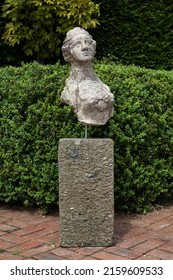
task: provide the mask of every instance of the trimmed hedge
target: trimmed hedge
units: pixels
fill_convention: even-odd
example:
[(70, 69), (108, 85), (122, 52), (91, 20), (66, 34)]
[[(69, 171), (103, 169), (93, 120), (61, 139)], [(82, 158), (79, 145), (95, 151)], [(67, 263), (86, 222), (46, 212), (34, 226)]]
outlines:
[(143, 67), (155, 69), (162, 69), (169, 70), (173, 69), (173, 42), (172, 37), (173, 21), (172, 17), (173, 13), (173, 0), (141, 0), (95, 0), (96, 3), (100, 3), (100, 10), (101, 14), (99, 18), (100, 25), (98, 25), (96, 29), (90, 30), (97, 43), (97, 58), (100, 59), (111, 56), (111, 60), (122, 62), (124, 64), (134, 64)]
[[(0, 167), (0, 202), (20, 203), (27, 206), (37, 206), (47, 211), (58, 204), (58, 167), (57, 160), (58, 142), (60, 138), (71, 137), (84, 137), (84, 128), (77, 120), (71, 108), (60, 103), (60, 95), (69, 71), (68, 67), (58, 64), (44, 66), (35, 62), (30, 64), (25, 64), (20, 68), (10, 67), (0, 68)], [(110, 86), (112, 92), (115, 96), (115, 115), (104, 127), (89, 127), (89, 137), (111, 137), (115, 142), (115, 203), (116, 209), (134, 212), (146, 212), (153, 204), (163, 202), (173, 198), (173, 71), (154, 71), (134, 66), (127, 67), (114, 64), (96, 63), (95, 69), (101, 79)]]

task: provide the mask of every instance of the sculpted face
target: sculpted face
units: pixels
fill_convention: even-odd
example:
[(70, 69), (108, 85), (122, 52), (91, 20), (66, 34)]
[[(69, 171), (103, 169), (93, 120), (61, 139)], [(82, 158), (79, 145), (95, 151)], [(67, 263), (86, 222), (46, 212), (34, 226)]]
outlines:
[(73, 60), (74, 61), (81, 62), (92, 61), (94, 57), (96, 45), (95, 41), (93, 40), (89, 37), (85, 35), (81, 34), (76, 36), (75, 37), (71, 45), (70, 46), (70, 52), (72, 56)]

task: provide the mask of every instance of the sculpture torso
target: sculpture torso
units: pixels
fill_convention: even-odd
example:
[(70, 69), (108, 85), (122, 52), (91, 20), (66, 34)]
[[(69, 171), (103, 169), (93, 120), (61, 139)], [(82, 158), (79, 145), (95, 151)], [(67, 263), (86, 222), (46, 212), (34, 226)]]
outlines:
[(72, 106), (73, 106), (74, 110), (77, 115), (79, 121), (86, 125), (91, 125), (95, 126), (104, 125), (113, 114), (113, 97), (108, 87), (98, 79), (85, 79), (79, 82), (69, 77), (66, 82), (66, 85), (62, 93), (61, 98), (63, 102)]

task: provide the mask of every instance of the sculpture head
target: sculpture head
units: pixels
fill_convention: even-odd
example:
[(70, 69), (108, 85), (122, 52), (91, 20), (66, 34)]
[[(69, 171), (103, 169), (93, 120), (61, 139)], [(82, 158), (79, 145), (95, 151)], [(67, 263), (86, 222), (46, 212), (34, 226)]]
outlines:
[(89, 62), (93, 60), (95, 53), (96, 46), (96, 42), (93, 40), (91, 35), (85, 30), (79, 27), (75, 27), (66, 34), (66, 37), (63, 43), (62, 50), (63, 56), (65, 61), (71, 63), (74, 61), (79, 62)]

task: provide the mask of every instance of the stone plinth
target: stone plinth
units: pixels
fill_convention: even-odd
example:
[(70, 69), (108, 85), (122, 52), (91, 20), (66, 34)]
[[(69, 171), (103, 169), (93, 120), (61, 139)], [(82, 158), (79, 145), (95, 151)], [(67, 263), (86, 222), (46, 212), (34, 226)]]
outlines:
[(99, 246), (107, 246), (113, 244), (114, 236), (114, 154), (114, 142), (110, 139), (61, 139), (59, 143), (59, 182), (60, 232), (61, 246), (66, 247)]

